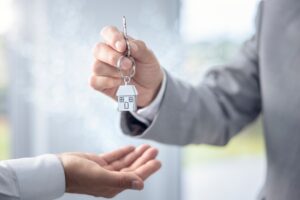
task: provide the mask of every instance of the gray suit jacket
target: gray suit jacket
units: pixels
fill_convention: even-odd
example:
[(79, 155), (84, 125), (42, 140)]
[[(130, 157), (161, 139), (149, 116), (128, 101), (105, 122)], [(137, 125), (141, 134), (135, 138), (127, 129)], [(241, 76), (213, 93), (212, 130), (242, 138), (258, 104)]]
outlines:
[(130, 113), (123, 113), (121, 123), (123, 131), (129, 135), (139, 135), (143, 133), (142, 137), (152, 139), (160, 142), (179, 145), (185, 145), (190, 143), (224, 145), (244, 127), (254, 120), (262, 111), (263, 117), (267, 156), (267, 174), (264, 188), (262, 192), (262, 199), (273, 200), (300, 200), (300, 0), (265, 0), (260, 3), (257, 21), (257, 28), (255, 36), (245, 43), (236, 59), (230, 64), (215, 69), (209, 72), (205, 80), (197, 87), (193, 87), (168, 75), (166, 89), (158, 114), (149, 127), (135, 119)]

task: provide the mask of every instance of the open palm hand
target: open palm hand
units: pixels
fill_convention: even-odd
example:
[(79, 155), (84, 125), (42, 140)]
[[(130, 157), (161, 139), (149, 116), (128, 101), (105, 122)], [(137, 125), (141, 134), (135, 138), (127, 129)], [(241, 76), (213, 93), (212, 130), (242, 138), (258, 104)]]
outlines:
[(136, 148), (132, 146), (128, 146), (108, 153), (101, 154), (101, 155), (86, 153), (64, 153), (59, 156), (64, 166), (66, 179), (66, 192), (85, 194), (110, 198), (116, 195), (126, 189), (132, 189), (141, 190), (144, 186), (144, 181), (152, 174), (158, 170), (161, 166), (160, 162), (155, 159), (158, 153), (158, 150), (148, 145), (141, 145), (140, 147)]

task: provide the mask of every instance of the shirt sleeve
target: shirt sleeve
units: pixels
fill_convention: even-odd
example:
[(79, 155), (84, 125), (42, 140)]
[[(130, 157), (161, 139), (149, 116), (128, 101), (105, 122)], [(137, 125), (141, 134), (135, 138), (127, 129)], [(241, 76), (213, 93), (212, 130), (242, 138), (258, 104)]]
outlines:
[(167, 78), (165, 73), (164, 71), (163, 80), (160, 89), (157, 95), (153, 101), (147, 106), (141, 109), (140, 109), (136, 112), (131, 112), (132, 115), (138, 120), (146, 124), (146, 125), (150, 125), (151, 123), (154, 119), (157, 114), (158, 114), (160, 105), (162, 101), (164, 93), (165, 93)]
[(0, 195), (1, 199), (6, 200), (10, 199), (17, 200), (38, 200), (42, 198), (44, 200), (48, 200), (57, 198), (63, 195), (65, 190), (65, 179), (64, 170), (62, 165), (58, 157), (52, 154), (44, 155), (32, 158), (24, 158), (4, 161), (0, 162)]

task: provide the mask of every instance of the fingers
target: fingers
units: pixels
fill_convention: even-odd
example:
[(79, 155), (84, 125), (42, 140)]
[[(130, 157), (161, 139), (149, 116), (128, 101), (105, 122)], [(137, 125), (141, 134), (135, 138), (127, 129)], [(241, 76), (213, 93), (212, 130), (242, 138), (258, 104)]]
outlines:
[(127, 170), (133, 171), (134, 170), (135, 170), (149, 161), (154, 159), (158, 154), (158, 150), (155, 148), (152, 147), (148, 149), (143, 153), (144, 154), (140, 157), (133, 163), (132, 164)]
[[(121, 56), (123, 56), (123, 54), (115, 50), (110, 46), (106, 44), (102, 43), (98, 43), (94, 48), (93, 53), (95, 58), (103, 62), (115, 67), (117, 66), (117, 63)], [(122, 61), (121, 65), (122, 69), (127, 70), (131, 68), (132, 66), (132, 62), (130, 59), (126, 58), (125, 57)]]
[(114, 170), (118, 171), (124, 169), (124, 168), (128, 168), (131, 164), (143, 155), (146, 150), (150, 148), (150, 146), (148, 145), (141, 145), (141, 146), (135, 149), (136, 150), (132, 152), (126, 155), (126, 156), (119, 160), (117, 160), (111, 163), (109, 167), (108, 165), (108, 169)]
[(102, 166), (106, 166), (107, 164), (107, 163), (104, 159), (99, 156), (95, 154), (89, 153), (73, 152), (69, 152), (71, 153), (64, 153), (67, 155), (76, 156), (90, 160), (97, 163), (98, 165)]
[(131, 172), (110, 172), (112, 176), (108, 177), (107, 184), (112, 187), (123, 189), (129, 189), (142, 190), (144, 186), (143, 180), (137, 175), (135, 173)]
[(145, 180), (151, 175), (157, 171), (161, 168), (161, 162), (157, 160), (152, 160), (148, 161), (145, 165), (140, 166), (139, 168), (135, 170), (135, 172), (138, 176), (144, 180)]
[(122, 32), (119, 31), (116, 27), (110, 26), (105, 26), (101, 31), (101, 35), (106, 42), (108, 44), (113, 48), (119, 52), (124, 52), (126, 48), (126, 45), (124, 37)]
[(114, 161), (117, 160), (118, 160), (122, 158), (126, 155), (135, 150), (135, 147), (133, 146), (128, 146), (121, 148), (117, 150), (107, 153), (105, 153), (99, 156), (101, 157), (109, 164)]
[(108, 64), (98, 60), (96, 60), (93, 65), (93, 70), (94, 74), (98, 76), (102, 76), (118, 78), (120, 77), (120, 73), (119, 72), (117, 68), (116, 70), (116, 68), (109, 65)]
[(119, 78), (108, 77), (102, 76), (92, 76), (90, 79), (90, 84), (94, 89), (99, 91), (102, 92), (105, 90), (115, 88), (122, 84), (122, 80)]
[[(122, 191), (126, 189), (132, 189), (139, 190), (143, 189), (144, 185), (143, 179), (133, 172), (118, 172), (107, 170), (93, 162), (94, 157), (100, 157), (93, 154), (77, 153), (65, 153), (58, 156), (64, 167), (66, 182), (66, 191), (72, 193), (78, 193), (104, 197), (112, 197)], [(108, 162), (111, 159), (117, 159), (128, 152), (132, 151), (134, 147), (129, 146), (110, 153), (103, 155), (109, 157)]]
[[(107, 45), (108, 45), (119, 53), (123, 53), (126, 49), (126, 43), (122, 32), (121, 32), (115, 27), (111, 26), (107, 26), (102, 29), (101, 34)], [(144, 42), (140, 40), (136, 40), (130, 37), (129, 38), (129, 44), (131, 48), (131, 53), (133, 57), (142, 62), (145, 63), (152, 61), (155, 57), (151, 50), (149, 50)]]

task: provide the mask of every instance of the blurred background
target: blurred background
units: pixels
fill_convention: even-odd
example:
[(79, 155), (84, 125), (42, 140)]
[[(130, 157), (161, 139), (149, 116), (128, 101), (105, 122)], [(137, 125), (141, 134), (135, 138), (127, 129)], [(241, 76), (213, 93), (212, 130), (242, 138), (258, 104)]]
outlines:
[[(86, 151), (98, 153), (111, 150), (129, 144), (150, 143), (160, 149), (159, 159), (164, 163), (161, 171), (149, 179), (144, 192), (127, 192), (113, 199), (131, 200), (138, 199), (209, 200), (251, 200), (255, 198), (264, 180), (265, 170), (264, 144), (262, 134), (261, 120), (259, 119), (237, 136), (225, 147), (218, 147), (203, 145), (192, 145), (182, 148), (129, 138), (122, 135), (119, 126), (119, 114), (116, 110), (116, 104), (106, 97), (92, 90), (88, 84), (91, 68), (92, 58), (91, 51), (95, 43), (100, 40), (99, 33), (104, 25), (114, 25), (121, 28), (123, 14), (127, 17), (128, 33), (134, 37), (144, 40), (156, 54), (162, 65), (174, 75), (195, 85), (210, 67), (227, 62), (235, 55), (243, 41), (254, 33), (254, 19), (258, 0), (151, 0), (131, 0), (127, 1), (115, 0), (106, 1), (90, 0), (0, 0), (0, 160), (6, 159), (69, 151)], [(96, 198), (80, 195), (64, 195), (61, 199), (94, 199)]]

